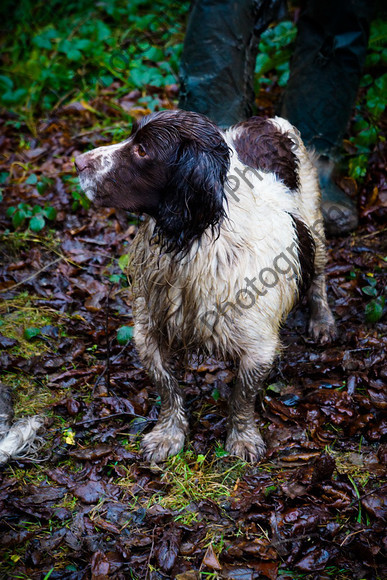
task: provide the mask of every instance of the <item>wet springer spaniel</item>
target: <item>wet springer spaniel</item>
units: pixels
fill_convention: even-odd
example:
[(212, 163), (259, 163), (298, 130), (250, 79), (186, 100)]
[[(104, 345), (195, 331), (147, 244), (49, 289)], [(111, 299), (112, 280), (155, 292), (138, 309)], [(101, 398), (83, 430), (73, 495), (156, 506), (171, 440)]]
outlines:
[(296, 129), (283, 118), (265, 119), (254, 117), (223, 131), (203, 115), (180, 110), (167, 110), (146, 116), (134, 125), (130, 137), (122, 143), (98, 148), (77, 157), (75, 161), (82, 187), (88, 197), (97, 204), (147, 214), (131, 247), (134, 278), (135, 343), (142, 362), (155, 383), (161, 396), (161, 408), (156, 427), (142, 439), (142, 447), (145, 459), (158, 462), (182, 450), (188, 427), (183, 394), (173, 371), (175, 359), (192, 352), (224, 358), (238, 363), (239, 370), (231, 399), (226, 447), (229, 453), (250, 461), (260, 460), (266, 448), (254, 420), (255, 399), (280, 347), (279, 329), (301, 294), (307, 292), (310, 309), (309, 332), (315, 340), (324, 343), (335, 337), (335, 323), (327, 301), (324, 270), (325, 262), (325, 240), (316, 172)]

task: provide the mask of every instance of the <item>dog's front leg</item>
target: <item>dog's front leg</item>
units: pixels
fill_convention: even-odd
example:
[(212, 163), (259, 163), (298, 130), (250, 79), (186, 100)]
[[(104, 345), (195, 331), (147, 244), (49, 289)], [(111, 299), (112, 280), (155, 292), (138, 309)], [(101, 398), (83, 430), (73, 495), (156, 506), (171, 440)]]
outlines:
[(183, 447), (186, 433), (188, 429), (188, 423), (184, 410), (184, 399), (178, 382), (169, 370), (167, 357), (163, 357), (155, 339), (149, 331), (148, 327), (136, 321), (135, 332), (136, 346), (141, 360), (153, 381), (160, 395), (161, 401), (161, 407), (157, 423), (151, 432), (144, 436), (141, 445), (144, 459), (149, 461), (160, 462), (164, 460), (169, 456), (177, 454)]
[(229, 417), (229, 425), (228, 434), (226, 442), (226, 449), (230, 454), (235, 455), (247, 461), (255, 462), (262, 458), (265, 453), (265, 444), (256, 426), (254, 416), (256, 395), (263, 387), (262, 382), (270, 369), (271, 363), (265, 364), (251, 365), (251, 359), (245, 357), (241, 362), (236, 382), (230, 402)]
[(183, 447), (188, 425), (184, 410), (184, 400), (178, 382), (165, 368), (161, 369), (156, 369), (152, 368), (149, 372), (155, 383), (161, 398), (161, 407), (157, 423), (151, 432), (145, 435), (143, 438), (141, 446), (143, 453), (144, 459), (149, 461), (160, 462), (164, 460), (169, 456), (177, 454)]

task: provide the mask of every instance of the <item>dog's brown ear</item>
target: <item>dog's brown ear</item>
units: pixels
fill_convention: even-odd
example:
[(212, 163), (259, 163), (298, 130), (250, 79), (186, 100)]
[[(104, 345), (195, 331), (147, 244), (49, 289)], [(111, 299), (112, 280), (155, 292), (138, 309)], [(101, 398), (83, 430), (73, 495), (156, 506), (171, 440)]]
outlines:
[(161, 242), (167, 252), (184, 253), (188, 252), (193, 242), (199, 239), (207, 228), (215, 229), (226, 215), (225, 211), (226, 199), (224, 191), (224, 186), (229, 166), (229, 149), (220, 134), (217, 146), (206, 147), (205, 143), (194, 141), (185, 142), (178, 149), (175, 160), (171, 165), (171, 175), (160, 206), (157, 221), (156, 232), (161, 238)]

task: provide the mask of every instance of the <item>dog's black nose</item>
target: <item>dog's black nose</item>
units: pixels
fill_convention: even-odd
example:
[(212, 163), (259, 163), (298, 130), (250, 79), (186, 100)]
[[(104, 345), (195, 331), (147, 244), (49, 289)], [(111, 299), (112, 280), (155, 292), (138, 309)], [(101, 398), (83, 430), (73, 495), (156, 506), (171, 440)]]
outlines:
[(74, 161), (77, 171), (80, 172), (89, 167), (88, 159), (87, 159), (86, 155), (78, 155), (80, 156), (76, 157)]

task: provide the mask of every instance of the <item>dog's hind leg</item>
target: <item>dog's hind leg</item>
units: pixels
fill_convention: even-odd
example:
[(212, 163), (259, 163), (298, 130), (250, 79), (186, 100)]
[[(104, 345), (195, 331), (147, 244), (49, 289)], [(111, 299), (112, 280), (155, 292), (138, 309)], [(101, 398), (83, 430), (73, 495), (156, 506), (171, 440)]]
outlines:
[(309, 333), (313, 340), (322, 344), (328, 343), (336, 338), (337, 334), (336, 327), (333, 315), (327, 301), (326, 281), (324, 272), (319, 274), (315, 275), (308, 293), (308, 301), (310, 310), (309, 329), (308, 327)]
[(228, 434), (225, 447), (228, 452), (250, 462), (257, 462), (265, 453), (265, 444), (255, 424), (254, 416), (256, 395), (263, 387), (263, 382), (269, 371), (275, 356), (277, 340), (272, 340), (270, 345), (263, 346), (259, 364), (253, 363), (251, 356), (244, 356), (241, 360), (235, 387), (230, 401)]
[(141, 361), (153, 380), (161, 399), (161, 407), (157, 423), (151, 432), (144, 436), (141, 445), (144, 459), (148, 461), (159, 462), (163, 461), (169, 456), (177, 454), (183, 447), (186, 433), (188, 429), (188, 423), (184, 410), (184, 399), (177, 380), (168, 368), (168, 364), (163, 358), (155, 340), (151, 337), (149, 332), (143, 332), (141, 326), (136, 323), (135, 333), (136, 345)]
[(325, 236), (322, 223), (322, 216), (320, 221), (318, 219), (314, 225), (313, 231), (316, 248), (314, 267), (315, 270), (311, 285), (308, 292), (308, 302), (310, 311), (309, 328), (309, 333), (315, 342), (319, 342), (325, 344), (335, 339), (337, 335), (335, 321), (327, 300), (326, 281), (325, 273), (326, 255)]

